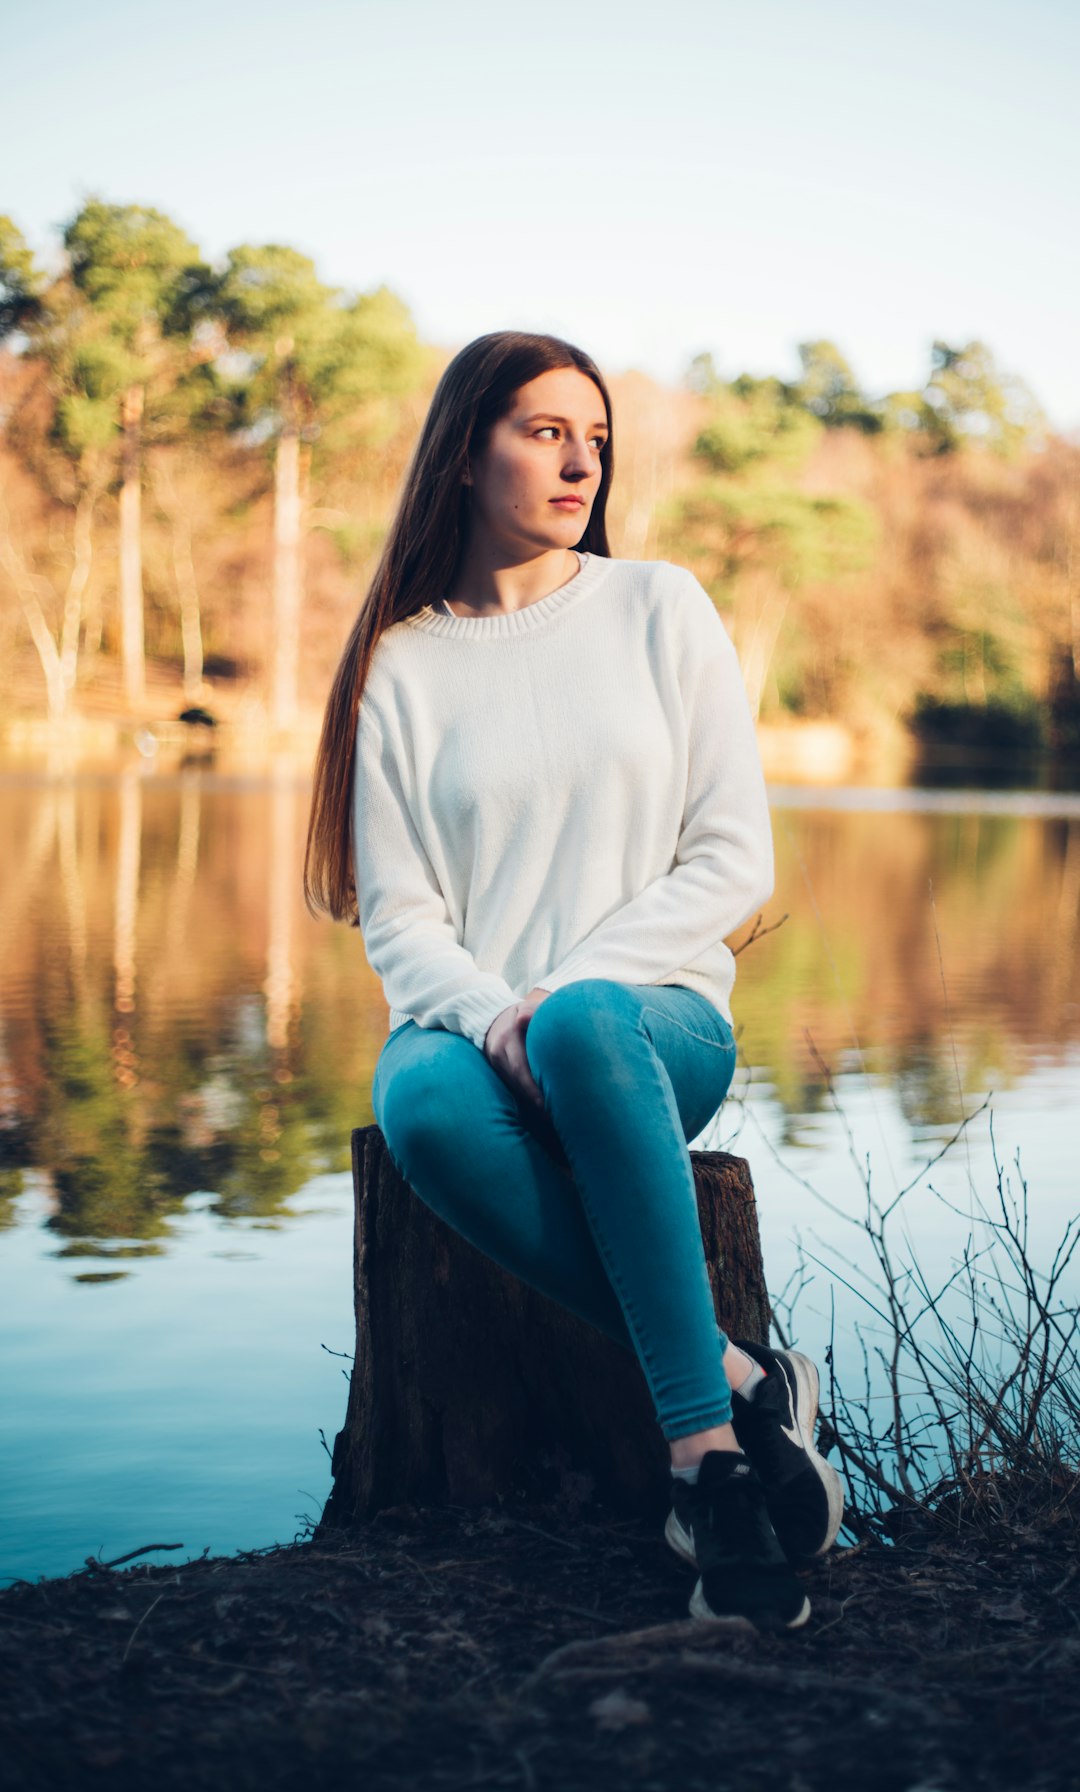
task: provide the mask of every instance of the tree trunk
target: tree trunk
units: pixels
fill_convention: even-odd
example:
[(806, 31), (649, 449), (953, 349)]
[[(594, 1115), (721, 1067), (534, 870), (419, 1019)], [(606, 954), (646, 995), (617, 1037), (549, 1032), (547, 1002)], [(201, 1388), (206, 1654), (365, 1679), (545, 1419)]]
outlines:
[(97, 497), (95, 489), (81, 492), (75, 508), (73, 536), (73, 563), (65, 597), (59, 658), (66, 701), (74, 689), (77, 675), (79, 640), (84, 598), (91, 572), (93, 548), (92, 531), (93, 513)]
[(144, 394), (142, 385), (133, 385), (124, 394), (121, 409), (122, 431), (122, 483), (119, 508), (120, 530), (120, 584), (121, 648), (125, 697), (130, 706), (141, 706), (145, 699), (145, 670), (141, 535), (141, 428)]
[(168, 466), (160, 460), (154, 470), (155, 489), (158, 502), (168, 521), (171, 542), (174, 577), (178, 600), (183, 664), (183, 690), (185, 699), (190, 705), (199, 702), (204, 694), (203, 672), (204, 660), (199, 589), (193, 558), (190, 522)]
[(173, 535), (174, 571), (178, 587), (183, 661), (183, 687), (187, 703), (197, 703), (204, 693), (203, 668), (204, 660), (201, 623), (201, 608), (191, 549), (190, 533), (184, 522)]
[(27, 626), (39, 657), (45, 681), (48, 719), (53, 723), (62, 723), (66, 718), (69, 692), (65, 682), (63, 665), (42, 605), (41, 597), (51, 598), (53, 594), (48, 581), (29, 567), (11, 535), (6, 508), (0, 499), (0, 569), (6, 573), (17, 593)]
[(40, 660), (46, 685), (47, 716), (51, 723), (58, 724), (65, 721), (68, 708), (68, 691), (64, 680), (60, 657), (43, 613), (35, 590), (24, 586), (19, 592), (25, 619)]
[[(486, 1506), (517, 1492), (538, 1500), (593, 1497), (610, 1510), (662, 1521), (668, 1495), (668, 1449), (658, 1426), (644, 1376), (635, 1355), (482, 1255), (420, 1201), (398, 1174), (377, 1125), (353, 1131), (355, 1355), (344, 1427), (334, 1442), (332, 1488), (319, 1528), (345, 1528), (404, 1501)], [(728, 1335), (766, 1342), (770, 1320), (751, 1179), (746, 1161), (722, 1152), (691, 1152), (706, 1257), (719, 1322)]]
[(295, 723), (297, 711), (299, 632), (302, 586), (300, 554), (301, 537), (300, 440), (297, 425), (287, 421), (278, 440), (275, 473), (273, 592), (274, 650), (270, 717), (275, 728), (288, 730)]

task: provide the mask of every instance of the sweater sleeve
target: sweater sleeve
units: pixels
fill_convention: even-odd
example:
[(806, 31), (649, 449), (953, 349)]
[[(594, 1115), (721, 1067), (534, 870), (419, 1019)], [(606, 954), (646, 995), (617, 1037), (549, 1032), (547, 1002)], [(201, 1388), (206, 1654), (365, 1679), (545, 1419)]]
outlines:
[(689, 762), (686, 794), (674, 865), (601, 921), (536, 985), (551, 991), (583, 978), (602, 977), (630, 984), (657, 983), (688, 966), (750, 918), (772, 893), (774, 881), (773, 843), (766, 791), (751, 713), (733, 643), (711, 599), (694, 576), (686, 572), (689, 583), (680, 620), (678, 680), (686, 717)]
[(482, 1050), (486, 1033), (495, 1016), (518, 999), (502, 977), (481, 970), (468, 950), (460, 944), (438, 880), (410, 813), (400, 767), (373, 705), (362, 698), (358, 725), (353, 800), (353, 850), (360, 926), (367, 959), (379, 977), (388, 1006), (413, 1017), (421, 1027), (441, 1027), (461, 1033)]

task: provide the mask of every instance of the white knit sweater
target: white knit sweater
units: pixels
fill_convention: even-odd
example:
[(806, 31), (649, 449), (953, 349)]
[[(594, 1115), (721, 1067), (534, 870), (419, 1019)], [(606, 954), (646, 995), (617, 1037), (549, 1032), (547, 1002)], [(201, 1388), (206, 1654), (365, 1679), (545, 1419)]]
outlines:
[(751, 717), (733, 645), (710, 598), (690, 571), (671, 563), (608, 559), (583, 553), (577, 575), (543, 599), (508, 614), (467, 619), (430, 604), (386, 630), (377, 644), (359, 711), (353, 802), (353, 845), (360, 923), (367, 958), (382, 982), (391, 1030), (407, 1019), (460, 1032), (480, 1048), (495, 1016), (537, 986), (550, 990), (583, 978), (602, 977), (629, 984), (683, 984), (702, 993), (729, 1020), (735, 964), (724, 938), (757, 912), (774, 888), (772, 842), (765, 788)]

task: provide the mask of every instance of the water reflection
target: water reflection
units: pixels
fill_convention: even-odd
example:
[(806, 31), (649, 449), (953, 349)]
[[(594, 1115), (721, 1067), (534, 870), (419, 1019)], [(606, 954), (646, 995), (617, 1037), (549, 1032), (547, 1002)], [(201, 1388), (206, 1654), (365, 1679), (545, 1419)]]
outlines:
[[(318, 1434), (340, 1425), (345, 1394), (337, 1352), (352, 1350), (350, 1129), (371, 1121), (370, 1082), (388, 1016), (357, 931), (310, 918), (300, 891), (309, 784), (286, 760), (257, 777), (139, 763), (120, 775), (0, 780), (0, 1225), (2, 1425), (10, 1447), (0, 1498), (0, 1573), (68, 1572), (98, 1545), (113, 1556), (162, 1536), (220, 1550), (288, 1540), (300, 1511), (318, 1512), (330, 1474)], [(1069, 1165), (1080, 1056), (1080, 800), (984, 793), (774, 792), (778, 887), (766, 919), (785, 922), (741, 957), (736, 1008), (743, 1062), (710, 1144), (732, 1144), (753, 1162), (771, 1289), (783, 1289), (800, 1236), (821, 1232), (854, 1263), (853, 1237), (814, 1202), (807, 1183), (857, 1209), (863, 1151), (887, 1186), (906, 1182), (991, 1087), (1008, 1145), (1021, 1136), (1037, 1199), (1038, 1250), (1047, 1261), (1075, 1197)], [(968, 1171), (988, 1193), (985, 1117), (980, 1132), (934, 1171), (964, 1221)], [(833, 1282), (819, 1271), (806, 1299), (798, 1341), (819, 1357), (831, 1335)], [(921, 1192), (910, 1209), (914, 1234), (945, 1261), (941, 1208)]]
[(976, 1092), (1009, 1087), (1038, 1060), (1063, 1057), (1080, 1032), (1080, 804), (1065, 803), (1065, 813), (1024, 813), (1018, 804), (994, 810), (986, 800), (950, 810), (937, 801), (902, 810), (893, 792), (876, 806), (866, 799), (835, 810), (779, 805), (774, 810), (778, 860), (777, 902), (789, 913), (783, 927), (744, 958), (737, 992), (744, 1058), (767, 1069), (789, 1114), (818, 1111), (828, 1095), (826, 1071), (860, 1070), (893, 1084), (912, 1127), (953, 1123)]
[[(318, 1171), (347, 1169), (350, 1129), (370, 1120), (370, 1078), (386, 1027), (386, 1009), (356, 931), (310, 918), (300, 892), (309, 785), (286, 759), (256, 780), (187, 767), (172, 776), (140, 763), (113, 777), (7, 778), (0, 786), (6, 852), (0, 872), (0, 1224), (8, 1224), (24, 1172), (40, 1177), (48, 1192), (50, 1228), (85, 1256), (121, 1240), (129, 1257), (163, 1246), (170, 1216), (198, 1190), (221, 1215), (271, 1218)], [(765, 1076), (788, 1116), (792, 1143), (829, 1100), (830, 1078), (855, 1071), (887, 1080), (913, 1133), (954, 1124), (970, 1094), (1015, 1083), (1035, 1061), (1060, 1058), (1080, 1034), (1080, 809), (1063, 800), (857, 793), (827, 799), (782, 791), (774, 811), (779, 884), (766, 919), (788, 918), (741, 959), (737, 1006), (743, 1060)]]
[(48, 1184), (51, 1228), (72, 1240), (146, 1240), (163, 1237), (167, 1218), (193, 1190), (211, 1191), (221, 1213), (272, 1214), (319, 1169), (346, 1167), (350, 1128), (371, 1118), (366, 1089), (385, 1024), (380, 991), (365, 966), (357, 933), (312, 922), (299, 895), (307, 787), (287, 763), (263, 783), (209, 778), (189, 769), (173, 779), (132, 767), (115, 780), (90, 778), (59, 783), (9, 778), (0, 792), (7, 850), (0, 875), (0, 1220), (8, 1220), (25, 1172), (40, 1172)]

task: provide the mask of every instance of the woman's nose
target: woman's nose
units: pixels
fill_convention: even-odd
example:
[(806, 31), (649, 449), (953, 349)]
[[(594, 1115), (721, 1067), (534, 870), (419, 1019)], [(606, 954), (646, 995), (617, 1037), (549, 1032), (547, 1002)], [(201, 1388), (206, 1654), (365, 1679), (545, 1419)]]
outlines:
[(586, 475), (592, 471), (592, 465), (587, 443), (583, 438), (579, 440), (568, 436), (566, 440), (566, 449), (562, 471), (565, 476), (579, 476)]

